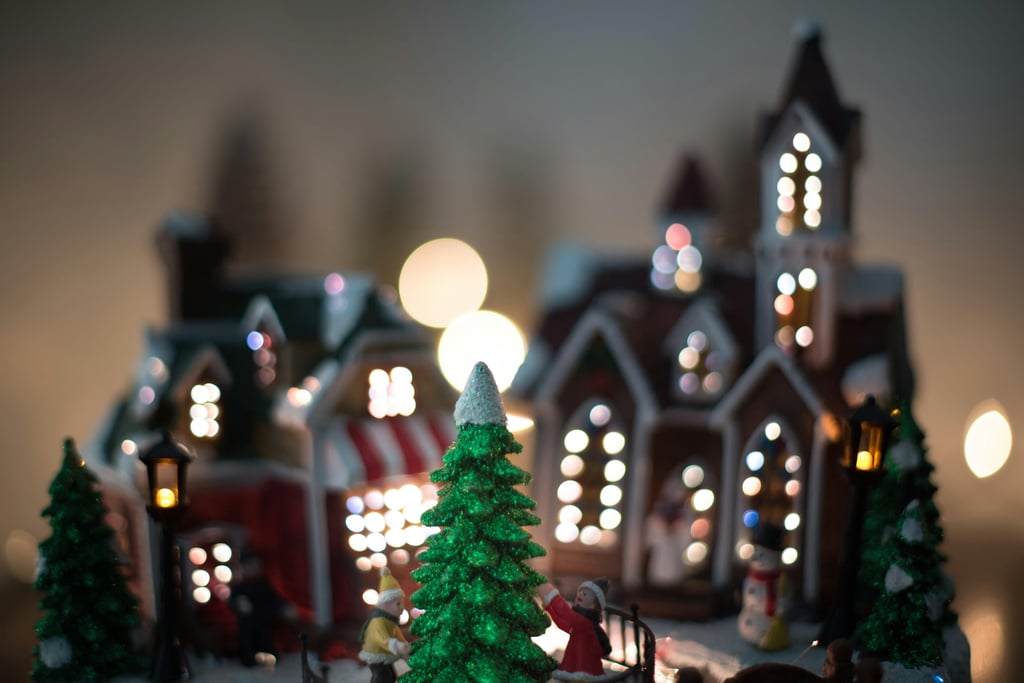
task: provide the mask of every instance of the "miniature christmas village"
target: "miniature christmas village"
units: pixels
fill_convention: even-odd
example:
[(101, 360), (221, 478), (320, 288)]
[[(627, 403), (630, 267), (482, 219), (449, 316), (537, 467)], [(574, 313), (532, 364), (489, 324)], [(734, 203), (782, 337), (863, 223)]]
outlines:
[(41, 544), (37, 587), (43, 595), (34, 680), (99, 680), (148, 672), (154, 681), (185, 680), (196, 662), (238, 661), (258, 671), (284, 667), (307, 634), (290, 680), (325, 680), (319, 662), (333, 666), (333, 680), (409, 681), (688, 680), (970, 680), (966, 645), (951, 607), (953, 587), (942, 571), (942, 530), (923, 433), (913, 418), (914, 385), (906, 337), (901, 273), (858, 264), (852, 257), (851, 193), (860, 147), (860, 113), (841, 101), (815, 31), (802, 36), (779, 106), (760, 121), (760, 226), (751, 251), (728, 248), (699, 162), (686, 157), (657, 216), (657, 243), (646, 260), (567, 258), (559, 274), (509, 399), (529, 406), (536, 424), (528, 470), (511, 461), (523, 448), (508, 429), (502, 398), (486, 365), (477, 364), (460, 397), (438, 369), (429, 334), (404, 313), (396, 298), (367, 275), (331, 273), (313, 278), (230, 276), (230, 239), (216, 221), (172, 214), (157, 240), (168, 270), (171, 323), (150, 331), (130, 389), (82, 452), (68, 439), (46, 511), (53, 535)]

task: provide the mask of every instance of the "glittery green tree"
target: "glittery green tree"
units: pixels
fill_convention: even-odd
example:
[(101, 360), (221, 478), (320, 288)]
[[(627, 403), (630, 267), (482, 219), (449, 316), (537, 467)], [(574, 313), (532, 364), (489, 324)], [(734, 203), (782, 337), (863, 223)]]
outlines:
[(859, 579), (861, 596), (868, 608), (857, 624), (857, 637), (864, 648), (909, 667), (941, 664), (943, 652), (943, 629), (956, 621), (956, 615), (948, 608), (953, 596), (952, 583), (940, 569), (946, 558), (939, 550), (944, 535), (934, 498), (937, 488), (931, 480), (934, 467), (926, 457), (925, 436), (913, 418), (909, 404), (900, 405), (897, 438), (886, 454), (884, 478), (872, 493), (865, 521), (864, 548)]
[(408, 662), (412, 670), (403, 676), (403, 683), (541, 683), (547, 681), (557, 663), (530, 639), (544, 632), (550, 621), (535, 600), (535, 588), (547, 579), (525, 563), (545, 553), (522, 528), (541, 522), (531, 511), (535, 502), (514, 487), (529, 483), (530, 475), (510, 462), (506, 456), (522, 450), (508, 429), (500, 396), (487, 365), (478, 362), (454, 411), (459, 437), (445, 454), (443, 467), (431, 474), (431, 480), (440, 485), (437, 506), (422, 515), (424, 524), (442, 528), (419, 558), (424, 564), (412, 574), (422, 586), (412, 597), (413, 605), (425, 611), (410, 627), (416, 639)]
[(941, 560), (935, 547), (927, 541), (928, 531), (922, 504), (916, 500), (911, 502), (900, 516), (881, 554), (887, 565), (878, 595), (869, 614), (858, 623), (858, 635), (863, 649), (875, 653), (909, 668), (925, 665), (936, 666), (942, 663), (944, 646), (942, 632), (951, 590), (940, 569)]
[(866, 602), (870, 603), (882, 581), (889, 565), (885, 548), (900, 515), (911, 501), (920, 500), (923, 506), (922, 512), (929, 536), (927, 542), (936, 549), (943, 541), (943, 531), (940, 522), (940, 515), (934, 501), (937, 488), (931, 480), (934, 467), (928, 459), (924, 444), (925, 436), (913, 417), (909, 404), (904, 401), (899, 407), (898, 428), (893, 443), (886, 454), (884, 462), (885, 473), (879, 485), (873, 489), (870, 495), (864, 522), (862, 559), (859, 579), (861, 594), (868, 596)]
[(113, 532), (104, 519), (106, 512), (93, 475), (77, 452), (72, 439), (65, 439), (63, 465), (49, 488), (51, 503), (41, 514), (50, 518), (51, 536), (40, 544), (40, 557), (36, 588), (44, 594), (39, 607), (45, 613), (35, 627), (40, 642), (34, 649), (33, 679), (38, 682), (63, 681), (103, 681), (138, 669), (141, 661), (133, 647), (133, 632), (138, 624), (137, 601), (127, 588), (125, 574), (113, 546)]

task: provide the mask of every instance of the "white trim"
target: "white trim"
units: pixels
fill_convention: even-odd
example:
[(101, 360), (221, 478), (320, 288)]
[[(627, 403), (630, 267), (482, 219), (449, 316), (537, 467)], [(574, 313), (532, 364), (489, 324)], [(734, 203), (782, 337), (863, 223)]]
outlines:
[(722, 425), (721, 479), (719, 489), (718, 528), (715, 545), (712, 570), (712, 584), (719, 589), (728, 589), (732, 583), (731, 571), (733, 550), (736, 542), (735, 533), (735, 521), (732, 517), (732, 512), (736, 506), (736, 496), (739, 461), (739, 444), (740, 440), (739, 426), (733, 416), (729, 415)]
[(820, 418), (826, 411), (823, 403), (805, 376), (790, 357), (773, 344), (763, 349), (736, 383), (733, 389), (715, 408), (711, 413), (710, 422), (711, 426), (722, 426), (753, 392), (759, 383), (773, 367), (778, 367), (815, 418)]
[(239, 322), (239, 328), (244, 340), (248, 332), (257, 331), (261, 325), (265, 326), (268, 332), (275, 342), (282, 342), (287, 341), (287, 336), (274, 307), (266, 295), (261, 294), (253, 297)]
[(304, 429), (301, 434), (301, 449), (311, 465), (309, 472), (307, 498), (308, 546), (309, 546), (308, 567), (312, 596), (314, 620), (318, 627), (327, 627), (333, 622), (332, 605), (332, 588), (330, 578), (330, 561), (328, 550), (330, 543), (326, 513), (326, 504), (325, 497), (326, 489), (324, 472), (325, 466), (324, 458), (314, 455), (323, 449), (317, 447), (317, 443), (322, 437), (312, 430)]
[(803, 598), (812, 605), (818, 601), (820, 587), (821, 557), (822, 516), (825, 458), (829, 440), (824, 427), (823, 420), (819, 418), (815, 422), (812, 440), (811, 455), (805, 489), (806, 493), (805, 508), (804, 558), (803, 563), (804, 577)]
[(631, 457), (627, 467), (627, 474), (629, 478), (630, 492), (626, 514), (626, 532), (622, 562), (623, 582), (627, 589), (636, 589), (643, 585), (644, 533), (644, 512), (647, 506), (647, 494), (651, 472), (649, 453), (652, 430), (656, 415), (645, 413), (638, 409), (631, 438), (632, 442), (628, 446)]

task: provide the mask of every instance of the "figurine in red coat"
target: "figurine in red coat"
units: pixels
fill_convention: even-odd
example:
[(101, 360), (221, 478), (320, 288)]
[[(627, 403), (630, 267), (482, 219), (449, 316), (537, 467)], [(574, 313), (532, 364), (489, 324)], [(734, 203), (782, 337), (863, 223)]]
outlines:
[(539, 586), (538, 591), (546, 610), (557, 627), (570, 634), (561, 665), (552, 675), (555, 680), (578, 681), (598, 681), (606, 677), (602, 659), (611, 652), (611, 647), (608, 637), (601, 625), (603, 613), (606, 603), (605, 595), (608, 588), (608, 581), (604, 577), (581, 583), (577, 590), (574, 604), (570, 606), (550, 582)]

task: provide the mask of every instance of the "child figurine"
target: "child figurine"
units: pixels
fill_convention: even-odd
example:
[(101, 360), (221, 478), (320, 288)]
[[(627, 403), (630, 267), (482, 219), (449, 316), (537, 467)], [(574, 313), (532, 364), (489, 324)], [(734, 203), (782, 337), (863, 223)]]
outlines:
[(561, 665), (551, 676), (556, 680), (579, 681), (596, 681), (605, 678), (603, 658), (611, 652), (610, 642), (601, 624), (606, 602), (605, 594), (608, 588), (608, 580), (603, 577), (581, 583), (577, 590), (574, 603), (571, 607), (551, 583), (544, 583), (537, 589), (546, 610), (557, 627), (570, 635)]
[(758, 527), (754, 541), (754, 551), (743, 586), (742, 607), (738, 620), (738, 630), (742, 638), (766, 651), (784, 650), (789, 644), (788, 626), (783, 616), (785, 605), (784, 577), (781, 571), (781, 544), (783, 531), (780, 527), (770, 524), (763, 524)]
[(270, 655), (276, 661), (277, 652), (273, 644), (273, 627), (279, 617), (294, 621), (297, 614), (296, 608), (279, 595), (266, 578), (261, 557), (250, 549), (244, 549), (241, 555), (241, 577), (232, 587), (228, 604), (235, 614), (238, 626), (238, 649), (241, 663), (248, 668), (261, 663), (260, 655)]
[(399, 659), (404, 659), (409, 655), (410, 647), (399, 626), (399, 618), (402, 612), (404, 594), (397, 581), (386, 568), (382, 568), (377, 602), (360, 634), (362, 649), (359, 654), (359, 658), (368, 664), (371, 671), (371, 683), (394, 683), (398, 679), (393, 664)]

